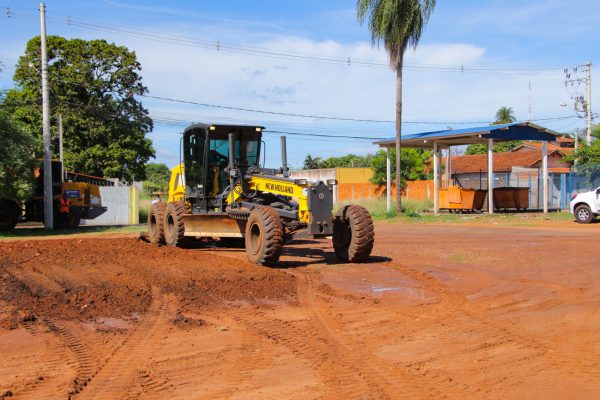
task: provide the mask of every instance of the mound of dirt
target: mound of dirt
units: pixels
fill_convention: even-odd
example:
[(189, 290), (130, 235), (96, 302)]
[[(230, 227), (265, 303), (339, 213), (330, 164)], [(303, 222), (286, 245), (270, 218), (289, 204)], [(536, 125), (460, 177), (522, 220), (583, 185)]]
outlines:
[(152, 301), (152, 287), (180, 297), (183, 311), (236, 302), (249, 303), (271, 301), (293, 301), (296, 293), (296, 278), (284, 271), (260, 267), (243, 261), (214, 254), (204, 249), (184, 249), (165, 247), (156, 247), (132, 238), (107, 239), (97, 238), (80, 239), (20, 241), (0, 243), (0, 300), (19, 310), (41, 317), (88, 320), (100, 317), (117, 317), (145, 312)]

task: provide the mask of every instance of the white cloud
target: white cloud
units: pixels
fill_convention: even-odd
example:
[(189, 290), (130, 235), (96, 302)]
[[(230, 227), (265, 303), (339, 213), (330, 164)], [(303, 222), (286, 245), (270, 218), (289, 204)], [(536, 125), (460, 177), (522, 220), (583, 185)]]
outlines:
[[(388, 68), (365, 68), (285, 60), (206, 49), (167, 45), (138, 41), (129, 43), (129, 47), (135, 49), (144, 68), (144, 80), (152, 94), (207, 103), (300, 114), (327, 115), (371, 119), (393, 120), (395, 107), (395, 73)], [(520, 76), (449, 72), (428, 72), (406, 70), (404, 74), (404, 121), (491, 121), (500, 106), (513, 106), (518, 118), (527, 119), (529, 78), (533, 83), (534, 118), (552, 116), (566, 112), (558, 107), (567, 97), (560, 76)], [(195, 113), (200, 120), (213, 121), (219, 118), (258, 123), (279, 128), (314, 129), (320, 127), (369, 136), (393, 136), (393, 124), (374, 124), (370, 125), (345, 123), (334, 124), (325, 121), (249, 113), (191, 106), (177, 106), (176, 109)], [(321, 42), (299, 37), (280, 36), (257, 42), (252, 46), (288, 52), (326, 55), (330, 57), (377, 60), (382, 63), (388, 62), (385, 53), (364, 42), (345, 44), (329, 40)], [(406, 63), (413, 64), (476, 65), (485, 63), (486, 49), (465, 43), (438, 43), (421, 46), (407, 54)], [(348, 149), (325, 140), (314, 146), (315, 141), (295, 139), (300, 150), (291, 155), (292, 163), (299, 165), (307, 152), (322, 156), (339, 155)], [(440, 128), (433, 125), (406, 125), (405, 133)], [(267, 157), (271, 164), (276, 164), (278, 159), (276, 140), (269, 140), (269, 147), (274, 155)], [(147, 101), (151, 110), (161, 110), (175, 105)], [(355, 147), (359, 153), (375, 150), (370, 144)]]
[[(152, 95), (209, 103), (296, 114), (327, 115), (365, 119), (393, 120), (395, 115), (395, 73), (388, 67), (370, 68), (275, 58), (196, 47), (153, 42), (128, 37), (104, 35), (108, 38), (135, 51), (143, 67), (143, 78)], [(527, 119), (528, 99), (528, 80), (532, 79), (534, 117), (570, 115), (558, 105), (569, 99), (560, 75), (552, 76), (539, 75), (531, 77), (450, 72), (413, 71), (408, 69), (404, 73), (403, 120), (408, 121), (487, 121), (493, 119), (496, 110), (502, 106), (513, 106), (518, 118)], [(185, 115), (174, 118), (182, 119), (263, 124), (277, 130), (323, 132), (370, 136), (393, 136), (394, 124), (375, 124), (347, 123), (252, 113), (147, 100), (143, 102), (153, 114), (178, 112)], [(341, 43), (331, 40), (316, 41), (305, 37), (258, 33), (251, 29), (236, 30), (219, 26), (204, 25), (202, 35), (213, 35), (214, 43), (236, 43), (288, 53), (320, 55), (354, 60), (365, 59), (388, 65), (385, 51), (373, 47), (370, 42)], [(407, 53), (406, 64), (485, 65), (487, 49), (468, 43), (432, 43), (419, 46), (417, 50)], [(358, 153), (377, 150), (369, 143), (328, 140), (311, 140), (290, 137), (296, 147), (290, 148), (290, 161), (298, 167), (307, 153), (324, 157), (344, 154), (349, 148)], [(151, 136), (157, 149), (158, 160), (172, 164), (177, 161), (180, 128), (157, 124)], [(175, 28), (155, 27), (154, 32), (167, 35), (194, 36), (194, 27), (180, 25)], [(277, 136), (268, 136), (268, 164), (277, 165), (279, 156)], [(408, 125), (404, 128), (406, 133), (440, 128), (435, 125)], [(81, 36), (91, 38), (97, 35), (84, 32)]]

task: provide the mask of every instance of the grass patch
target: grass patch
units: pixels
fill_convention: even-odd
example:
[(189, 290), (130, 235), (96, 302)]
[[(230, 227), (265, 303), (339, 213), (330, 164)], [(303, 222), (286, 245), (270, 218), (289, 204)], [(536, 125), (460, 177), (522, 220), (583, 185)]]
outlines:
[(348, 201), (337, 203), (334, 207), (335, 211), (346, 205), (353, 204), (360, 205), (368, 209), (374, 220), (400, 221), (410, 223), (429, 223), (446, 224), (479, 223), (491, 225), (526, 226), (534, 226), (538, 225), (543, 221), (573, 221), (573, 216), (567, 211), (550, 212), (546, 215), (540, 212), (523, 212), (515, 213), (507, 212), (497, 213), (490, 215), (485, 212), (469, 214), (451, 214), (447, 212), (443, 212), (438, 215), (433, 214), (433, 203), (430, 201), (420, 201), (403, 199), (402, 206), (402, 211), (399, 216), (395, 209), (395, 204), (392, 205), (392, 209), (388, 212), (386, 206), (386, 200), (383, 198), (372, 199), (360, 199), (353, 201)]
[(145, 223), (147, 220), (151, 204), (151, 200), (149, 199), (144, 199), (139, 201), (138, 214), (140, 223)]
[[(399, 217), (395, 209), (395, 204), (393, 204), (391, 210), (387, 212), (387, 204), (385, 199), (381, 198), (360, 199), (338, 203), (334, 207), (335, 212), (341, 208), (341, 207), (352, 204), (365, 207), (370, 213), (374, 220), (391, 220)], [(417, 219), (422, 217), (424, 213), (430, 212), (433, 208), (433, 203), (429, 201), (420, 201), (403, 199), (401, 217), (413, 218)]]
[(139, 225), (115, 226), (82, 226), (77, 228), (65, 230), (55, 229), (57, 230), (47, 230), (42, 226), (19, 226), (15, 229), (9, 232), (0, 232), (0, 240), (7, 239), (24, 239), (36, 237), (70, 236), (75, 235), (93, 235), (104, 234), (127, 233), (136, 233), (145, 230), (145, 224), (141, 224)]

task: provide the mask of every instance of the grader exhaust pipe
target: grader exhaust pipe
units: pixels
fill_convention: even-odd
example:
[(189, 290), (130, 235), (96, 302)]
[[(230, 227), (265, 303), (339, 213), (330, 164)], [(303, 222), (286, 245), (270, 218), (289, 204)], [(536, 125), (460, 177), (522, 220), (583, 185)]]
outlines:
[(282, 136), (280, 137), (281, 141), (281, 147), (282, 167), (282, 172), (284, 177), (287, 178), (289, 177), (289, 171), (287, 159), (287, 153), (286, 136)]
[(229, 174), (230, 186), (232, 193), (234, 188), (236, 176), (235, 163), (235, 133), (230, 132), (228, 135), (228, 143), (229, 147), (228, 151), (229, 159)]

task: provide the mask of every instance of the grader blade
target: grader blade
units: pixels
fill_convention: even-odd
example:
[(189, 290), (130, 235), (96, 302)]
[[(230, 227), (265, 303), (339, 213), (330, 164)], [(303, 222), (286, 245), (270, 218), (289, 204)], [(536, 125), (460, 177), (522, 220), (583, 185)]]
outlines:
[(244, 236), (243, 231), (244, 233), (246, 221), (233, 219), (225, 215), (195, 214), (184, 214), (185, 236), (196, 237), (231, 237), (240, 238)]

